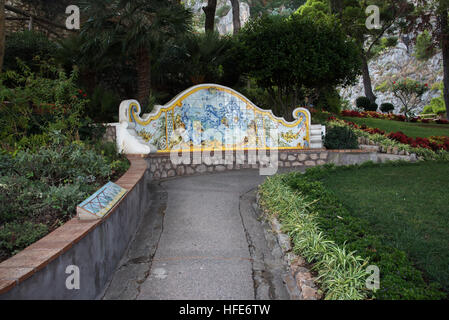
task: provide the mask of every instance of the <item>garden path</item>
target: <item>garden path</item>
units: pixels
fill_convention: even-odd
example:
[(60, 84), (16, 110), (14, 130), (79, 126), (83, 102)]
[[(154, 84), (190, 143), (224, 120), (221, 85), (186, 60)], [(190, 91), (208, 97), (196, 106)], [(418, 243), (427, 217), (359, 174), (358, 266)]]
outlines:
[(267, 229), (259, 220), (255, 208), (255, 191), (265, 178), (259, 175), (259, 170), (244, 170), (217, 174), (176, 178), (157, 183), (151, 182), (153, 201), (129, 249), (105, 293), (104, 299), (116, 299), (163, 300), (178, 299), (195, 300), (210, 299), (214, 300), (229, 299), (249, 300), (258, 299), (289, 299), (290, 297), (283, 281), (287, 273), (282, 262), (282, 254), (275, 240), (270, 240)]

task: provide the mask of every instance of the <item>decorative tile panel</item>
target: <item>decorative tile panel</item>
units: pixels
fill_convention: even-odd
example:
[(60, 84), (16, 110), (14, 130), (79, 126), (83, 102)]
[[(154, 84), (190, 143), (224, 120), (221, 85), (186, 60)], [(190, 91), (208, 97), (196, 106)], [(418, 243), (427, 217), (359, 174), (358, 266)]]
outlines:
[(106, 216), (111, 210), (122, 198), (127, 192), (127, 190), (123, 188), (112, 182), (109, 182), (104, 186), (87, 199), (77, 206), (77, 213), (79, 218), (83, 220), (96, 219), (102, 218)]
[(128, 107), (121, 111), (120, 120), (132, 123), (137, 134), (149, 145), (154, 146), (157, 152), (165, 152), (189, 149), (193, 151), (213, 150), (260, 149), (310, 149), (310, 137), (311, 117), (309, 111), (304, 108), (299, 108), (293, 111), (295, 122), (288, 122), (281, 118), (274, 116), (271, 110), (264, 110), (257, 107), (245, 97), (234, 90), (223, 86), (211, 84), (206, 84), (193, 87), (180, 94), (165, 106), (156, 106), (153, 113), (140, 117), (140, 106), (138, 102), (130, 99)]

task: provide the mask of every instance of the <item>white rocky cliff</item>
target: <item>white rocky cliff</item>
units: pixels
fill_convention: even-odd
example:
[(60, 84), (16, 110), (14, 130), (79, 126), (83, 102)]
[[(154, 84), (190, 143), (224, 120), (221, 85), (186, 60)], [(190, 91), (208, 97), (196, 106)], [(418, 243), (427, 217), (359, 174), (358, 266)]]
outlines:
[[(216, 28), (219, 33), (223, 35), (233, 33), (233, 21), (232, 4), (230, 0), (217, 0), (216, 21)], [(190, 8), (193, 12), (199, 28), (201, 28), (201, 23), (204, 18), (204, 13), (202, 9), (203, 7), (207, 6), (207, 0), (191, 0), (185, 2), (186, 7)], [(240, 1), (240, 19), (242, 27), (250, 18), (250, 7), (247, 2)]]
[[(419, 61), (413, 56), (414, 48), (411, 46), (408, 51), (406, 46), (403, 42), (399, 41), (396, 47), (387, 49), (369, 63), (369, 66), (373, 90), (382, 83), (387, 80), (397, 80), (407, 78), (411, 78), (428, 84), (430, 89), (434, 84), (443, 81), (443, 65), (441, 53), (438, 53), (430, 59), (426, 61)], [(352, 107), (355, 105), (355, 99), (360, 96), (365, 96), (362, 76), (355, 86), (343, 89), (340, 91), (342, 98), (350, 101)], [(396, 112), (400, 112), (401, 103), (390, 93), (385, 93), (374, 91), (377, 98), (376, 102), (379, 106), (383, 103), (393, 103), (396, 108)], [(422, 96), (422, 101), (416, 112), (421, 112), (424, 106), (428, 105), (431, 99), (440, 95), (439, 90), (430, 90)]]

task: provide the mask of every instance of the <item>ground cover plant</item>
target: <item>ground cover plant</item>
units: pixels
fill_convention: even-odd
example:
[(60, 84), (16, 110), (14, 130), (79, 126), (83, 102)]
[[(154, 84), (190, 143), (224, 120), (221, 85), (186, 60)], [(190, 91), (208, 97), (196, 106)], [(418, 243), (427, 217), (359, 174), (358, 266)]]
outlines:
[[(449, 291), (449, 273), (447, 266), (449, 259), (449, 216), (444, 193), (448, 186), (446, 177), (449, 172), (449, 162), (421, 162), (416, 164), (400, 163), (396, 164), (355, 166), (342, 168), (318, 169), (307, 174), (303, 181), (297, 180), (292, 184), (298, 189), (310, 195), (311, 199), (321, 199), (312, 206), (319, 212), (321, 218), (320, 223), (325, 233), (332, 239), (338, 242), (345, 242), (351, 250), (355, 250), (364, 257), (368, 257), (371, 264), (378, 265), (381, 271), (381, 289), (374, 295), (378, 298), (408, 299), (445, 297), (431, 287), (444, 289), (447, 298)], [(311, 189), (307, 181), (319, 182), (322, 188)]]
[[(306, 174), (292, 173), (269, 179), (261, 188), (262, 203), (269, 213), (276, 214), (293, 240), (294, 250), (315, 264), (314, 268), (320, 275), (326, 262), (322, 262), (323, 251), (332, 256), (332, 251), (325, 248), (331, 243), (357, 258), (359, 268), (368, 264), (379, 266), (381, 275), (380, 289), (375, 292), (365, 290), (354, 281), (352, 270), (353, 263), (344, 263), (352, 260), (342, 259), (333, 267), (340, 273), (346, 272), (348, 286), (345, 288), (358, 292), (357, 299), (373, 298), (378, 299), (447, 299), (449, 275), (446, 267), (449, 257), (447, 211), (442, 193), (448, 188), (444, 177), (448, 174), (449, 166), (447, 162), (424, 162), (416, 164), (401, 163), (377, 164), (368, 163), (360, 166), (336, 167), (329, 165), (308, 170)], [(325, 277), (319, 279), (326, 293), (334, 298), (332, 286), (327, 286)], [(315, 233), (311, 236), (308, 225), (312, 225)], [(410, 187), (410, 180), (418, 181)], [(310, 247), (300, 246), (305, 242)], [(436, 190), (430, 194), (429, 190)]]
[(318, 275), (318, 281), (325, 299), (336, 300), (359, 300), (367, 298), (368, 294), (364, 288), (367, 275), (365, 270), (367, 263), (358, 255), (348, 250), (345, 245), (339, 245), (335, 242), (325, 238), (317, 223), (315, 214), (309, 210), (310, 202), (306, 200), (305, 196), (294, 191), (286, 182), (288, 175), (278, 175), (269, 178), (259, 187), (260, 203), (265, 213), (271, 217), (277, 217), (283, 226), (283, 231), (289, 234), (292, 240), (294, 252), (302, 256), (310, 263), (315, 263), (313, 269)]

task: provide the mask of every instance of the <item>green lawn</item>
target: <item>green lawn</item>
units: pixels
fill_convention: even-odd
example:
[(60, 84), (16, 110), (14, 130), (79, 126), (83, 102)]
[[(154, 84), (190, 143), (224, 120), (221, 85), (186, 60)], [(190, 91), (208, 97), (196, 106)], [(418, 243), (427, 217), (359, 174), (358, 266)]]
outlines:
[(422, 270), (428, 280), (436, 281), (443, 285), (445, 291), (449, 292), (449, 208), (448, 204), (449, 194), (449, 163), (432, 163), (426, 162), (412, 165), (398, 166), (370, 167), (336, 171), (324, 178), (323, 183), (326, 188), (334, 193), (340, 201), (353, 215), (369, 222), (366, 228), (370, 229), (370, 233), (381, 235), (382, 242), (406, 252), (418, 269)]
[(353, 122), (360, 125), (365, 124), (369, 127), (374, 128), (378, 128), (382, 130), (386, 131), (386, 133), (402, 131), (405, 134), (410, 137), (416, 138), (417, 137), (444, 136), (449, 136), (449, 125), (438, 124), (432, 123), (427, 124), (421, 123), (409, 123), (389, 120), (369, 118), (343, 117), (342, 119)]

